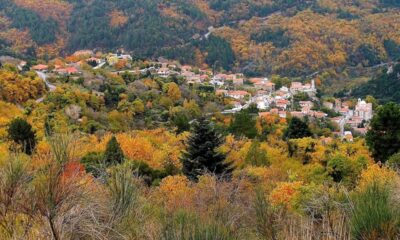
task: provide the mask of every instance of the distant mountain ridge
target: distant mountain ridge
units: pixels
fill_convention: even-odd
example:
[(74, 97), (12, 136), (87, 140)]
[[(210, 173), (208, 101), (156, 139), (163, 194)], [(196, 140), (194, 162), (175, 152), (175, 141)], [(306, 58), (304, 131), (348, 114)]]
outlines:
[[(329, 69), (339, 72), (347, 66), (370, 66), (391, 60), (400, 56), (400, 32), (395, 30), (400, 28), (400, 5), (397, 0), (376, 0), (372, 1), (356, 0), (276, 0), (170, 0), (117, 0), (113, 1), (101, 0), (84, 1), (80, 0), (0, 0), (0, 49), (2, 54), (11, 54), (34, 55), (45, 58), (62, 54), (68, 54), (80, 49), (99, 49), (108, 51), (122, 48), (133, 53), (137, 57), (144, 58), (162, 56), (201, 66), (205, 64), (230, 70), (244, 71), (247, 75), (276, 74), (291, 76), (305, 76), (318, 71)], [(209, 39), (204, 37), (211, 25), (215, 27)]]

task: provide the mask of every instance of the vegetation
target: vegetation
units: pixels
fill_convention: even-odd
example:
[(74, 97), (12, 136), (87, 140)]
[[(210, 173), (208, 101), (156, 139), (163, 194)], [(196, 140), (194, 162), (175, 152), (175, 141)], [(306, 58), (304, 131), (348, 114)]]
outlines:
[(400, 106), (394, 103), (388, 103), (378, 109), (376, 114), (371, 122), (371, 128), (368, 132), (366, 138), (367, 143), (370, 148), (373, 155), (376, 161), (386, 162), (389, 157), (396, 153), (400, 150), (399, 128)]
[(357, 97), (364, 97), (370, 95), (377, 99), (379, 102), (384, 103), (392, 101), (395, 102), (400, 103), (400, 97), (399, 92), (400, 86), (399, 84), (400, 64), (395, 64), (397, 65), (393, 66), (392, 72), (388, 72), (388, 69), (387, 69), (377, 76), (366, 83), (354, 89), (351, 93), (352, 96)]
[[(0, 156), (0, 239), (189, 239), (250, 239), (323, 239), (400, 239), (399, 203), (400, 106), (395, 103), (380, 104), (397, 100), (399, 66), (383, 63), (398, 58), (399, 35), (398, 6), (392, 1), (189, 0), (84, 1), (24, 0), (0, 0)], [(359, 118), (354, 96), (362, 96), (373, 107), (373, 119)], [(313, 78), (318, 91), (293, 94), (290, 88), (292, 82), (308, 83)], [(281, 91), (259, 91), (273, 85), (252, 84), (267, 77)], [(342, 99), (332, 98), (327, 92), (334, 92), (336, 84), (344, 86)], [(227, 79), (222, 87), (210, 82), (216, 74)], [(367, 78), (383, 68), (387, 68), (368, 83)], [(348, 110), (355, 115), (346, 117), (344, 128), (342, 118)], [(346, 84), (349, 79), (357, 79), (361, 85)], [(48, 35), (42, 37), (44, 29), (48, 29)], [(33, 69), (48, 69), (36, 73)]]

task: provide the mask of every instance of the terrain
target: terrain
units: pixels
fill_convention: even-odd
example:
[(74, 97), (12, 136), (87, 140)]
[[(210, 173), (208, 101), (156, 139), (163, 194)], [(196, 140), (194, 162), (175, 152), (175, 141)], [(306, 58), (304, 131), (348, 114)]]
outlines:
[(50, 57), (59, 54), (67, 54), (80, 49), (98, 49), (106, 52), (122, 48), (133, 53), (138, 58), (145, 58), (162, 56), (198, 66), (207, 65), (230, 70), (241, 71), (248, 75), (277, 74), (288, 76), (308, 76), (312, 74), (319, 74), (323, 82), (339, 76), (345, 81), (350, 68), (358, 66), (369, 67), (385, 62), (396, 60), (400, 55), (400, 32), (395, 30), (400, 26), (400, 15), (399, 4), (393, 0), (378, 0), (370, 1), (356, 0), (346, 1), (342, 0), (274, 1), (267, 0), (259, 1), (216, 0), (184, 1), (179, 0), (167, 1), (160, 0), (118, 1), (92, 0), (94, 1), (30, 0), (0, 0), (0, 35), (2, 52), (43, 57)]

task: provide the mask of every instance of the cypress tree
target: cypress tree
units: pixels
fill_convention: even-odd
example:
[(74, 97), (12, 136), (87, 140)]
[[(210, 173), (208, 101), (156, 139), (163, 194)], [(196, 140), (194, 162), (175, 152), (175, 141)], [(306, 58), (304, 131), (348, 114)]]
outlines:
[(122, 150), (115, 136), (113, 136), (109, 141), (107, 144), (105, 153), (104, 154), (104, 161), (107, 167), (108, 166), (109, 166), (122, 163), (124, 160), (124, 155)]
[(230, 163), (225, 162), (226, 155), (217, 151), (218, 147), (224, 142), (223, 137), (215, 131), (208, 121), (202, 118), (195, 124), (188, 142), (187, 150), (183, 154), (182, 160), (183, 166), (183, 172), (191, 181), (196, 181), (200, 175), (207, 173), (213, 173), (220, 177), (230, 177), (233, 170), (233, 168)]
[(25, 120), (21, 118), (15, 118), (10, 124), (7, 130), (9, 138), (15, 142), (16, 143), (22, 146), (23, 150), (26, 154), (31, 155), (36, 145), (36, 140), (35, 131), (33, 130), (31, 125)]

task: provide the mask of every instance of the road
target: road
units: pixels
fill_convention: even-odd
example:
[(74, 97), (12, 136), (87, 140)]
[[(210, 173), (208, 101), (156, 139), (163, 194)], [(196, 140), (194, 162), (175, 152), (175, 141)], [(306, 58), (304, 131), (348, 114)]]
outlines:
[[(44, 72), (38, 71), (36, 71), (37, 75), (42, 79), (49, 90), (51, 92), (55, 90), (56, 88), (56, 86), (47, 81), (47, 76)], [(44, 99), (44, 97), (42, 97), (38, 99), (37, 98), (36, 102), (39, 103), (43, 101)]]

